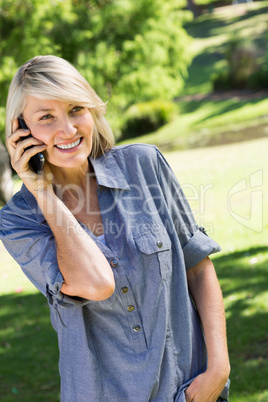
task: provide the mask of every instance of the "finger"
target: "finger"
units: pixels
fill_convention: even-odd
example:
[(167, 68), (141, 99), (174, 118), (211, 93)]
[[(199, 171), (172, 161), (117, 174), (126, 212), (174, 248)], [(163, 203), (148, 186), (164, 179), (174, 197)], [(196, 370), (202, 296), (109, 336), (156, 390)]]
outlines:
[(16, 149), (14, 157), (11, 160), (12, 165), (15, 170), (19, 174), (22, 172), (26, 172), (31, 169), (29, 167), (29, 162), (30, 158), (39, 152), (43, 152), (46, 148), (46, 144), (41, 144), (43, 145), (37, 145), (24, 151)]
[(30, 149), (32, 150), (33, 148), (33, 152), (34, 154), (41, 151), (35, 150), (35, 147), (40, 146), (44, 146), (45, 144), (41, 141), (33, 137), (29, 137), (29, 138), (22, 140), (13, 143), (13, 152), (11, 152), (11, 159), (12, 157), (16, 160), (17, 160), (22, 157), (22, 155), (26, 152), (27, 148), (32, 147), (34, 147)]
[[(22, 144), (23, 145), (19, 144), (18, 145), (16, 149), (14, 157), (17, 159), (24, 157), (25, 158), (23, 159), (28, 158), (28, 162), (30, 158), (39, 152), (44, 151), (45, 147), (46, 149), (46, 144), (42, 143), (38, 142), (40, 143), (34, 145), (33, 147), (29, 148), (28, 149), (29, 145), (26, 144), (26, 146)], [(23, 141), (26, 142), (28, 141)]]
[(22, 133), (23, 132), (30, 132), (29, 128), (28, 127), (24, 128), (20, 127), (19, 121), (18, 119), (14, 119), (12, 122), (12, 134), (16, 132), (16, 131), (20, 129)]
[(17, 142), (16, 145), (17, 148), (21, 148), (25, 150), (29, 147), (43, 145), (45, 145), (43, 141), (31, 136), (26, 136), (26, 138), (21, 138), (20, 141)]
[(12, 133), (13, 133), (19, 128), (19, 124), (18, 119), (14, 119), (12, 122)]
[(30, 130), (22, 129), (16, 129), (16, 131), (15, 131), (8, 137), (6, 141), (7, 147), (9, 149), (11, 148), (15, 148), (17, 144), (21, 139), (21, 137), (26, 137), (30, 134)]
[(39, 152), (43, 152), (47, 145), (37, 139), (32, 137), (28, 139), (20, 142), (18, 142), (11, 155), (11, 163), (15, 170), (17, 170), (15, 166), (21, 161), (24, 168), (25, 168), (26, 164), (28, 164), (31, 157), (35, 155)]

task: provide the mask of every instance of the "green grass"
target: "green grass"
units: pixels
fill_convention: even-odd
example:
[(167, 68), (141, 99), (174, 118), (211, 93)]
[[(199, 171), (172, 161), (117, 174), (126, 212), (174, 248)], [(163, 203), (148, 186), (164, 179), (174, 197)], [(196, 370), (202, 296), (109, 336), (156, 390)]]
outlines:
[[(268, 273), (268, 221), (264, 219), (268, 206), (267, 180), (268, 176), (267, 153), (268, 139), (260, 139), (252, 141), (200, 149), (164, 153), (177, 176), (188, 198), (198, 223), (206, 228), (209, 235), (222, 245), (222, 253), (215, 255), (213, 259), (222, 288), (226, 310), (230, 356), (232, 368), (231, 377), (231, 402), (263, 402), (267, 400), (268, 352), (267, 324), (268, 316), (268, 293), (267, 289)], [(4, 402), (59, 401), (59, 380), (57, 372), (58, 353), (56, 335), (49, 322), (49, 313), (45, 298), (37, 293), (5, 250), (0, 247), (1, 258), (0, 273), (0, 361), (0, 400)]]
[[(0, 401), (7, 402), (19, 401), (23, 402), (38, 401), (59, 401), (59, 378), (57, 366), (58, 354), (57, 347), (56, 334), (52, 328), (50, 323), (48, 307), (46, 300), (42, 294), (22, 292), (21, 294), (15, 294), (13, 293), (2, 295), (0, 299), (0, 313), (1, 327), (0, 334), (1, 338), (0, 351), (1, 368), (0, 369)], [(21, 283), (26, 284), (25, 279)]]
[(167, 158), (182, 186), (190, 203), (196, 218), (200, 225), (207, 227), (209, 233), (222, 244), (223, 252), (227, 253), (250, 248), (253, 246), (268, 245), (268, 221), (264, 219), (268, 206), (268, 174), (267, 155), (268, 139), (260, 139), (250, 141), (226, 145), (167, 153)]
[(232, 371), (231, 372), (231, 402), (255, 402), (260, 401), (264, 402), (268, 400), (268, 386), (267, 382), (268, 374), (268, 342), (267, 331), (268, 309), (268, 293), (267, 289), (268, 277), (268, 272), (267, 268), (268, 256), (267, 246), (259, 246), (228, 254), (214, 259), (224, 296), (227, 321), (228, 337)]

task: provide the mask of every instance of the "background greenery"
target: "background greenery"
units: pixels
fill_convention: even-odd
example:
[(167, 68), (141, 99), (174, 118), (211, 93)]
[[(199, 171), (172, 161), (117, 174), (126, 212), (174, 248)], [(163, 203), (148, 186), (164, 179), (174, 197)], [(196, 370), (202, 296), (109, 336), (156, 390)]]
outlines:
[[(185, 0), (170, 0), (166, 2), (159, 0), (67, 0), (63, 1), (57, 0), (0, 0), (0, 31), (1, 35), (0, 82), (0, 106), (4, 106), (9, 83), (17, 68), (29, 59), (39, 54), (52, 54), (60, 56), (73, 63), (88, 80), (99, 95), (106, 101), (110, 101), (110, 118), (116, 132), (122, 112), (131, 104), (155, 98), (170, 100), (180, 92), (184, 82), (183, 78), (187, 72), (187, 66), (192, 58), (187, 49), (190, 39), (182, 25), (191, 15), (181, 8), (185, 5)], [(1, 121), (0, 129), (4, 128)]]
[[(268, 223), (264, 214), (268, 207), (267, 180), (268, 175), (267, 158), (267, 93), (238, 93), (212, 94), (212, 74), (226, 67), (225, 52), (231, 33), (238, 33), (255, 39), (262, 49), (266, 47), (267, 14), (268, 2), (256, 2), (244, 5), (212, 9), (217, 3), (203, 0), (204, 13), (187, 24), (188, 12), (176, 8), (177, 2), (166, 2), (134, 1), (42, 1), (1, 1), (0, 23), (1, 39), (1, 93), (3, 106), (6, 84), (18, 65), (37, 53), (52, 53), (62, 55), (76, 64), (105, 99), (109, 98), (111, 108), (108, 118), (119, 133), (121, 123), (117, 121), (118, 110), (123, 112), (133, 103), (157, 99), (163, 81), (149, 77), (160, 77), (166, 68), (168, 89), (160, 94), (164, 100), (172, 101), (175, 95), (175, 118), (157, 131), (136, 138), (135, 142), (156, 143), (164, 153), (180, 181), (192, 207), (196, 219), (223, 248), (222, 252), (213, 259), (222, 288), (226, 310), (229, 346), (232, 369), (230, 402), (266, 402), (268, 398), (268, 342), (267, 329), (268, 309), (267, 272), (268, 250)], [(4, 402), (23, 401), (59, 401), (58, 354), (56, 336), (50, 324), (48, 307), (45, 298), (36, 291), (23, 275), (17, 265), (0, 244), (0, 361), (0, 400)], [(182, 53), (178, 75), (178, 83), (168, 68), (169, 63), (165, 57), (165, 33), (171, 11), (169, 7), (174, 7), (180, 40), (178, 51)], [(129, 79), (133, 86), (126, 97), (122, 88)], [(184, 87), (183, 80), (186, 76), (186, 64), (193, 58)], [(144, 73), (139, 56), (152, 73)], [(145, 34), (150, 50), (143, 50)], [(154, 50), (158, 56), (149, 61)], [(125, 73), (125, 81), (116, 87)], [(134, 28), (126, 39), (130, 25)], [(144, 95), (138, 88), (142, 88), (146, 86)], [(170, 79), (174, 84), (170, 93)], [(5, 115), (2, 107), (0, 119)], [(150, 15), (154, 21), (147, 22)], [(154, 26), (152, 37), (149, 31)], [(187, 32), (183, 32), (182, 21)], [(162, 71), (158, 72), (158, 62)]]

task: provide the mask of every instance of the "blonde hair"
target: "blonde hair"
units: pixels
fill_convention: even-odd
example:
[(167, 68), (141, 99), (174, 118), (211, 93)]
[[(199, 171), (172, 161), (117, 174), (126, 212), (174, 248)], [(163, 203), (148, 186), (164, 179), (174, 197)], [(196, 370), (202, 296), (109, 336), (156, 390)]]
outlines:
[(94, 123), (93, 140), (91, 156), (95, 158), (103, 154), (114, 145), (114, 137), (111, 129), (107, 121), (104, 116), (106, 112), (106, 104), (99, 97), (84, 77), (79, 73), (75, 67), (65, 60), (59, 57), (50, 55), (44, 56), (37, 56), (22, 65), (18, 70), (10, 84), (6, 108), (6, 138), (12, 134), (12, 122), (23, 112), (27, 100), (27, 96), (33, 96), (40, 99), (50, 99), (73, 103), (86, 107), (90, 110)]

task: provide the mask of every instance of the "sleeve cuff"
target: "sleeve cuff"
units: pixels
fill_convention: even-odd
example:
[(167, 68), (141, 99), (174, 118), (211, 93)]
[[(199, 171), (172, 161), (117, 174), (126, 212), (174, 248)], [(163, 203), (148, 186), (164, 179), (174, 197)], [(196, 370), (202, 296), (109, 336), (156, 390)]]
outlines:
[(198, 264), (198, 263), (211, 254), (215, 253), (220, 251), (221, 249), (217, 242), (216, 242), (201, 231), (197, 230), (184, 247), (183, 249), (186, 268), (187, 270)]
[(47, 297), (49, 304), (53, 305), (55, 301), (61, 306), (64, 307), (81, 306), (90, 303), (91, 301), (78, 297), (72, 296), (68, 296), (61, 292), (61, 288), (64, 281), (64, 279), (58, 267), (57, 262), (50, 267), (50, 269), (48, 270), (46, 286), (47, 290)]
[(47, 276), (47, 281), (46, 279), (47, 284), (47, 288), (49, 292), (56, 296), (60, 291), (62, 285), (64, 281), (63, 277), (60, 271), (57, 263), (56, 263), (52, 265), (51, 266), (48, 271)]

